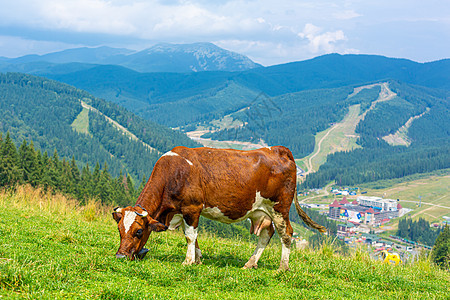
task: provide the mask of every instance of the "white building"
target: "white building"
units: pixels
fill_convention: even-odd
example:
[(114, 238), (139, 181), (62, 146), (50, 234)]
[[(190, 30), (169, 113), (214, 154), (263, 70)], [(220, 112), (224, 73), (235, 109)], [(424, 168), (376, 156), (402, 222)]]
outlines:
[(382, 211), (380, 212), (391, 211), (397, 211), (397, 200), (389, 199), (384, 199), (379, 197), (367, 196), (358, 196), (357, 199), (360, 205), (374, 208), (380, 210)]

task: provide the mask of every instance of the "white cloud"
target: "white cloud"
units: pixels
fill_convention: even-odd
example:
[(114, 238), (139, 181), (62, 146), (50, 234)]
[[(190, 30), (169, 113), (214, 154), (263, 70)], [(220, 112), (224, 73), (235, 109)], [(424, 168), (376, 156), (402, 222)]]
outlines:
[[(400, 56), (398, 48), (418, 52), (439, 51), (446, 54), (445, 44), (449, 42), (450, 6), (443, 1), (433, 0), (426, 2), (415, 0), (380, 0), (375, 2), (354, 0), (304, 0), (300, 1), (280, 0), (229, 0), (223, 1), (207, 0), (14, 0), (0, 0), (0, 34), (17, 37), (17, 45), (11, 44), (0, 48), (0, 56), (15, 51), (22, 53), (26, 50), (36, 52), (40, 44), (45, 50), (53, 42), (57, 51), (64, 42), (69, 47), (74, 44), (83, 44), (91, 46), (108, 45), (112, 46), (142, 48), (158, 42), (184, 43), (202, 41), (220, 41), (220, 45), (247, 55), (263, 64), (279, 63), (303, 59), (330, 52), (353, 53), (360, 51), (387, 55)], [(392, 32), (413, 32), (410, 20), (431, 20), (414, 26), (424, 28), (426, 35), (412, 34), (406, 39), (392, 38)], [(423, 44), (426, 49), (415, 46)], [(433, 37), (433, 44), (428, 43)], [(24, 44), (29, 40), (30, 46)]]
[(336, 52), (338, 48), (336, 47), (337, 42), (347, 40), (347, 39), (342, 30), (332, 31), (321, 33), (322, 29), (312, 24), (308, 23), (305, 26), (302, 32), (299, 33), (298, 36), (303, 39), (307, 39), (309, 41), (308, 45), (308, 49), (314, 54), (321, 53), (327, 53)]
[(343, 11), (338, 11), (334, 13), (333, 12), (333, 16), (337, 19), (342, 20), (348, 20), (352, 19), (363, 16), (353, 10), (345, 10)]

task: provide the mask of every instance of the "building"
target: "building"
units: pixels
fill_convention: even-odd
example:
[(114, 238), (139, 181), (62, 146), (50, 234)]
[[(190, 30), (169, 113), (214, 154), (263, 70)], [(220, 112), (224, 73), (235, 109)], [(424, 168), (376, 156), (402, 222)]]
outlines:
[(358, 199), (357, 200), (360, 205), (374, 208), (383, 212), (386, 211), (397, 211), (397, 200), (389, 199), (385, 199), (378, 197), (364, 196), (360, 196), (356, 198)]
[(389, 199), (383, 199), (378, 197), (360, 196), (350, 204), (345, 197), (339, 201), (335, 200), (329, 207), (328, 214), (329, 217), (335, 219), (339, 219), (356, 224), (365, 224), (375, 226), (379, 226), (390, 221), (391, 219), (399, 217), (399, 215), (403, 210), (402, 206), (395, 200)]
[(329, 206), (329, 217), (335, 219), (339, 219), (340, 217), (340, 212), (341, 206), (336, 200), (331, 204)]
[(350, 222), (346, 222), (348, 223), (338, 224), (337, 227), (337, 235), (347, 237), (353, 234), (355, 231), (356, 226), (352, 223)]

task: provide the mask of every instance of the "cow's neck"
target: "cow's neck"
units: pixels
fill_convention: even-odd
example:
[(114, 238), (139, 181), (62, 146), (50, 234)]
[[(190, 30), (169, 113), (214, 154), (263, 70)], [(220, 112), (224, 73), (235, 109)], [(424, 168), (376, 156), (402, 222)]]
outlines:
[(156, 218), (159, 216), (162, 199), (163, 186), (154, 180), (153, 181), (151, 177), (145, 186), (137, 200), (136, 205), (140, 204), (139, 205), (146, 209), (148, 213), (152, 218)]

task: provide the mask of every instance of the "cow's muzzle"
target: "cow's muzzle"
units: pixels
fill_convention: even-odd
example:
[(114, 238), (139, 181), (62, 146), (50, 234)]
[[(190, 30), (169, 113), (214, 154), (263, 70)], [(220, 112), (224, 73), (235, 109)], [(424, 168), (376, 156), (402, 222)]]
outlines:
[(145, 248), (143, 248), (139, 251), (140, 252), (136, 254), (136, 257), (141, 260), (143, 259), (149, 250)]

